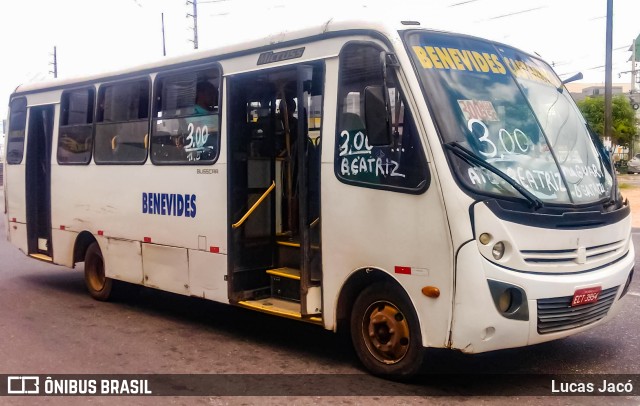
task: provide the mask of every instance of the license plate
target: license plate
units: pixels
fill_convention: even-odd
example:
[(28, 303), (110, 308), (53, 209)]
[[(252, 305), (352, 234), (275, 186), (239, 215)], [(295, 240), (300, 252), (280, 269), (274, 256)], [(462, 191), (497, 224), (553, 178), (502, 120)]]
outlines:
[(593, 303), (596, 303), (599, 297), (599, 295), (602, 289), (601, 287), (593, 287), (591, 288), (579, 289), (574, 292), (573, 298), (571, 304), (572, 307), (577, 306)]

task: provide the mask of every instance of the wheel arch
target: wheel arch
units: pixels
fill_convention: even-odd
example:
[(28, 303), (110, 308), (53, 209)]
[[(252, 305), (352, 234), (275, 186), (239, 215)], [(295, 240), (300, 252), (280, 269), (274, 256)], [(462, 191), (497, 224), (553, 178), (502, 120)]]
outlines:
[(335, 331), (349, 331), (350, 318), (350, 314), (356, 299), (361, 292), (367, 287), (375, 283), (382, 282), (393, 283), (404, 293), (415, 310), (415, 305), (402, 285), (393, 277), (387, 272), (379, 268), (371, 267), (366, 267), (354, 271), (347, 279), (340, 290), (336, 307), (336, 324)]
[(88, 231), (82, 231), (78, 236), (75, 241), (73, 252), (73, 263), (74, 265), (79, 262), (84, 262), (86, 252), (88, 248), (93, 242), (97, 242), (97, 239)]

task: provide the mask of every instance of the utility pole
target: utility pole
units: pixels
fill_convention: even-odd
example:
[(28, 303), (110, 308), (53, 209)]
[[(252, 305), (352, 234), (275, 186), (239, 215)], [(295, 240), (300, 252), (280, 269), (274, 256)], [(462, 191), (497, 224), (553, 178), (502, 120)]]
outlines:
[(191, 17), (192, 19), (193, 17), (193, 39), (192, 41), (194, 45), (194, 49), (198, 49), (198, 38), (197, 17), (197, 0), (187, 0), (186, 5), (192, 4), (193, 6), (193, 13), (191, 14), (187, 13), (187, 18)]
[(607, 0), (606, 29), (606, 38), (605, 85), (605, 103), (604, 126), (604, 132), (605, 138), (612, 139), (612, 61), (612, 26), (613, 4), (613, 0)]
[(53, 71), (49, 71), (49, 73), (52, 73), (55, 79), (56, 78), (58, 77), (57, 60), (57, 48), (55, 45), (53, 51), (52, 57), (53, 55), (53, 62), (48, 63), (51, 65), (53, 65)]
[(638, 55), (636, 53), (636, 48), (638, 44), (638, 39), (640, 38), (640, 34), (638, 37), (633, 40), (631, 49), (632, 51), (632, 55), (631, 60), (632, 64), (631, 75), (631, 87), (630, 89), (632, 94), (633, 94), (635, 90), (636, 76), (636, 59)]
[(166, 50), (165, 37), (164, 18), (164, 13), (161, 13), (162, 29), (162, 40), (163, 52), (163, 56), (166, 56)]

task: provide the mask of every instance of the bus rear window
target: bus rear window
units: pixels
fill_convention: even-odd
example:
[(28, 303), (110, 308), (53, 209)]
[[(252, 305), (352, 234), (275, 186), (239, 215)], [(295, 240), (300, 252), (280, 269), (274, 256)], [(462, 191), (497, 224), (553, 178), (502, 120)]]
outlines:
[(11, 101), (10, 106), (9, 130), (7, 142), (7, 155), (6, 160), (8, 164), (20, 164), (23, 158), (24, 150), (27, 104), (25, 98), (19, 98)]
[(99, 164), (142, 164), (146, 161), (148, 138), (149, 91), (149, 81), (145, 79), (136, 81), (130, 81), (102, 86), (99, 91), (95, 141), (95, 162)]
[(87, 164), (91, 159), (93, 127), (93, 118), (95, 91), (92, 87), (86, 89), (72, 90), (63, 94), (61, 104), (61, 122), (59, 132), (57, 155), (57, 159), (60, 164)]

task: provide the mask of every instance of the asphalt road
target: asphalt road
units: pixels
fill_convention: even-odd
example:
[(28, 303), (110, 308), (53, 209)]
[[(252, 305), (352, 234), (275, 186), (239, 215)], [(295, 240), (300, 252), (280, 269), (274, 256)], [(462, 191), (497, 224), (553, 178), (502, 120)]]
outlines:
[[(319, 327), (193, 298), (184, 297), (144, 288), (131, 291), (115, 302), (103, 303), (91, 299), (85, 290), (82, 272), (55, 266), (27, 258), (5, 240), (5, 218), (0, 216), (0, 374), (278, 374), (268, 384), (294, 395), (286, 403), (335, 403), (354, 404), (423, 403), (427, 394), (439, 395), (429, 400), (437, 404), (465, 403), (473, 383), (488, 388), (488, 394), (472, 397), (472, 401), (513, 404), (515, 395), (521, 404), (548, 404), (550, 398), (527, 396), (527, 385), (537, 385), (530, 377), (542, 374), (640, 374), (640, 277), (636, 276), (621, 314), (608, 324), (566, 339), (529, 347), (468, 356), (450, 350), (433, 350), (428, 352), (426, 371), (435, 375), (421, 377), (410, 384), (393, 383), (369, 376), (362, 368), (348, 340)], [(161, 399), (162, 403), (183, 404), (280, 404), (286, 400), (278, 396), (264, 397), (174, 396)], [(96, 398), (91, 399), (92, 404), (158, 404), (159, 398)], [(601, 397), (597, 398), (580, 398), (580, 404), (638, 404), (639, 397)], [(467, 374), (521, 374), (520, 387), (514, 392), (514, 380), (499, 376), (482, 379)], [(85, 404), (88, 398), (46, 398), (48, 404)], [(0, 403), (41, 404), (44, 399), (0, 398)], [(314, 396), (300, 396), (301, 387), (320, 388)], [(326, 397), (319, 393), (362, 396)], [(639, 231), (632, 236), (637, 248), (640, 241)], [(576, 398), (561, 398), (558, 403), (572, 403)], [(256, 395), (247, 381), (246, 393)], [(399, 396), (390, 399), (386, 394)]]

